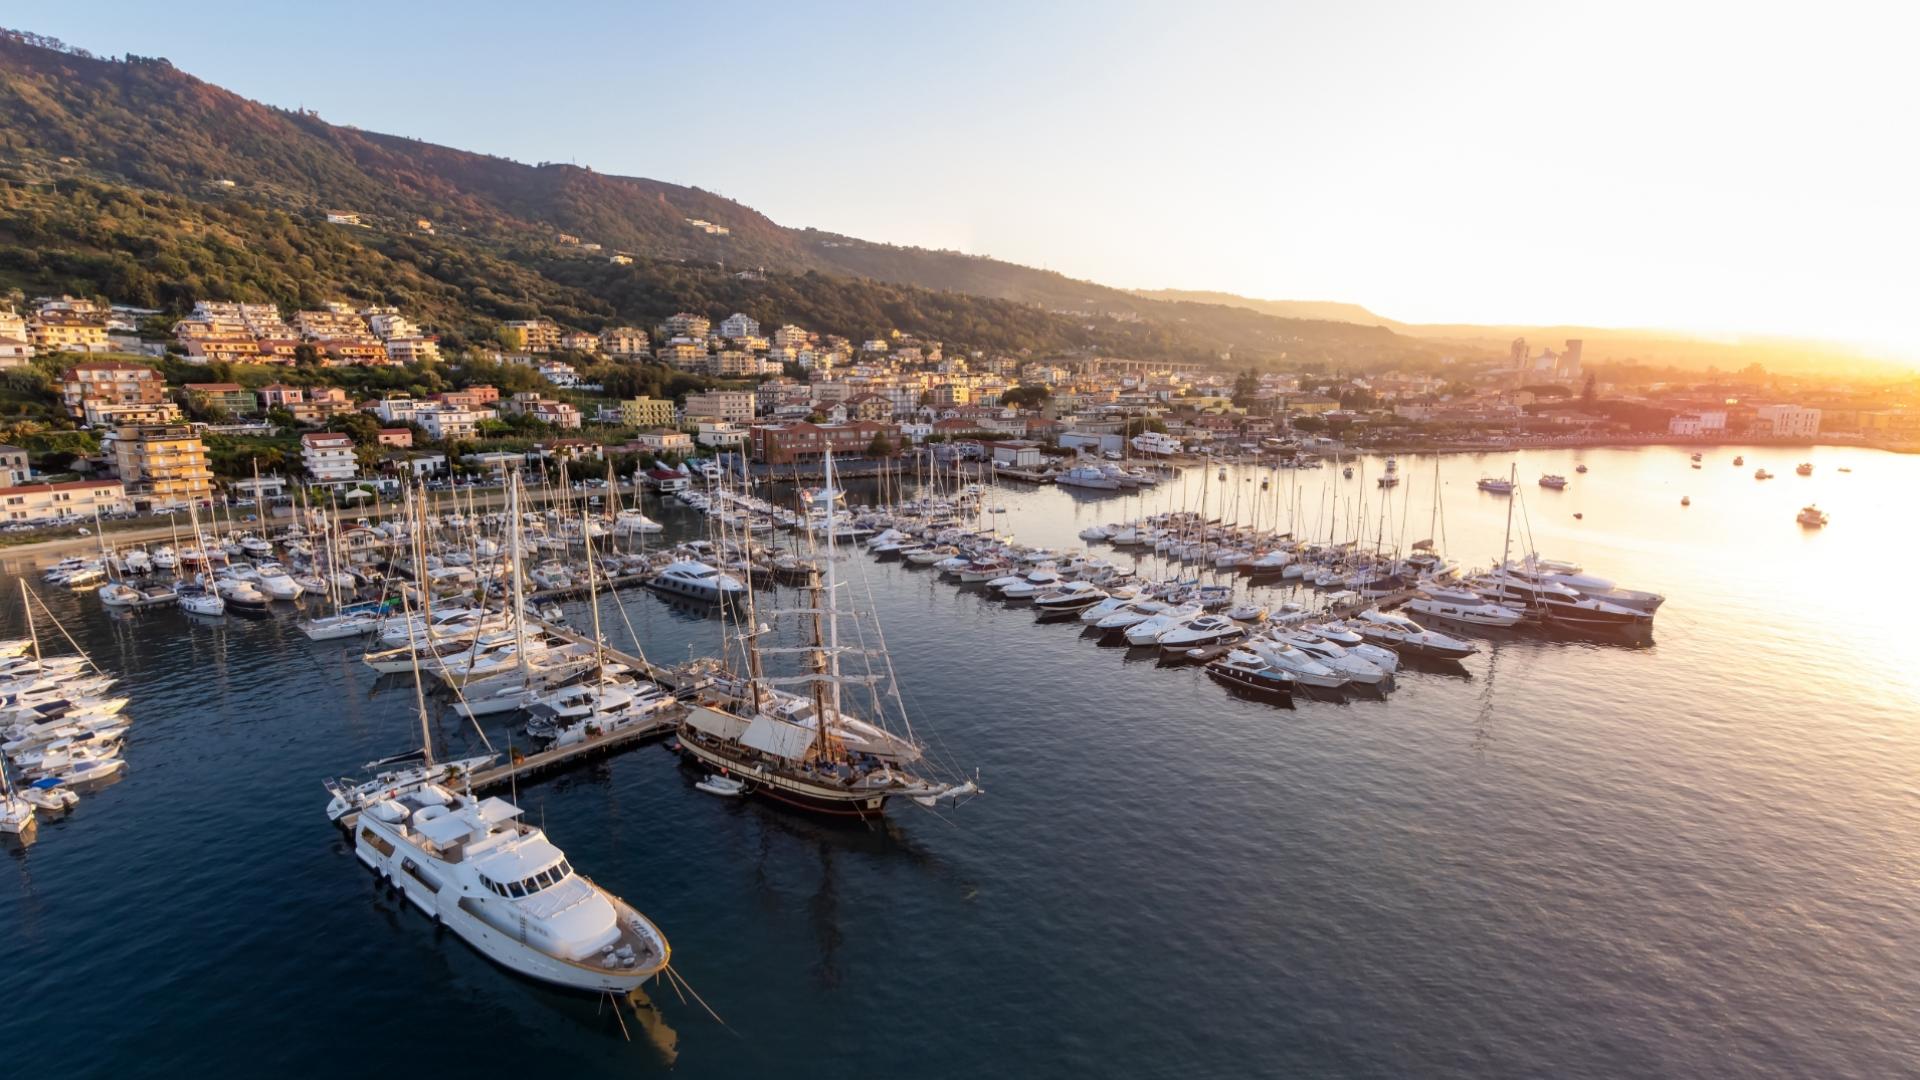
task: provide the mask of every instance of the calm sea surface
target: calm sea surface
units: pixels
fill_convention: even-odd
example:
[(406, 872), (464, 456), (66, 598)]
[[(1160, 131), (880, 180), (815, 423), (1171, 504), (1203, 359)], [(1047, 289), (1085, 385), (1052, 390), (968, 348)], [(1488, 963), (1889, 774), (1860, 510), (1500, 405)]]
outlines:
[[(413, 742), (409, 685), (376, 687), (351, 644), (307, 642), (288, 612), (271, 621), (198, 622), (174, 610), (109, 618), (96, 600), (31, 584), (132, 698), (127, 776), (0, 860), (0, 1044), (21, 1068), (70, 1076), (185, 1073), (778, 1076), (1888, 1077), (1920, 1071), (1920, 615), (1908, 566), (1920, 528), (1920, 460), (1862, 451), (1723, 448), (1696, 470), (1673, 448), (1444, 457), (1417, 457), (1400, 460), (1404, 481), (1383, 511), (1369, 458), (1352, 482), (1333, 471), (1189, 473), (1145, 496), (1095, 498), (1050, 488), (994, 493), (1020, 539), (1071, 547), (1085, 526), (1208, 497), (1216, 511), (1259, 516), (1320, 535), (1443, 539), (1448, 556), (1477, 565), (1500, 555), (1509, 501), (1476, 492), (1474, 479), (1520, 465), (1514, 542), (1667, 597), (1650, 645), (1491, 640), (1455, 674), (1406, 672), (1391, 698), (1278, 709), (1230, 697), (1195, 668), (1160, 668), (899, 564), (847, 558), (854, 603), (877, 610), (914, 723), (940, 760), (979, 771), (987, 796), (937, 815), (903, 803), (884, 829), (853, 829), (700, 794), (666, 751), (652, 745), (520, 788), (520, 801), (582, 869), (636, 904), (669, 934), (679, 969), (726, 1024), (656, 986), (657, 1016), (628, 1043), (606, 1010), (508, 975), (377, 887), (324, 818), (321, 780)], [(632, 592), (623, 612), (650, 658), (669, 664), (716, 649), (722, 625)], [(1793, 516), (1811, 500), (1834, 516), (1825, 531), (1802, 531)], [(691, 511), (650, 507), (679, 536), (700, 528)], [(18, 600), (3, 600), (0, 634), (24, 632)], [(602, 601), (610, 637), (627, 640), (620, 604)], [(449, 714), (439, 733), (455, 749), (471, 740)], [(1564, 492), (1534, 486), (1545, 470), (1571, 478)]]

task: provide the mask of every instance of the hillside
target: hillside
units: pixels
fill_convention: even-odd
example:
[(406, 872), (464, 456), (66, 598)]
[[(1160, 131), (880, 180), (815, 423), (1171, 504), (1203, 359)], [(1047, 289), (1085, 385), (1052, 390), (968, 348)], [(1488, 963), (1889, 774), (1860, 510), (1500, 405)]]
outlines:
[(1319, 320), (1351, 323), (1364, 326), (1383, 326), (1399, 331), (1406, 325), (1374, 313), (1361, 305), (1334, 301), (1307, 301), (1254, 299), (1222, 292), (1169, 289), (1154, 290), (1134, 290), (1134, 295), (1153, 300), (1180, 301), (1241, 307), (1282, 318)]
[[(17, 287), (102, 291), (120, 300), (152, 295), (169, 308), (198, 296), (254, 297), (292, 303), (309, 293), (425, 297), (440, 329), (481, 330), (478, 321), (540, 313), (574, 326), (655, 317), (699, 300), (673, 297), (666, 284), (701, 278), (700, 295), (732, 295), (705, 278), (748, 267), (765, 268), (770, 282), (832, 276), (801, 291), (817, 297), (818, 327), (853, 336), (901, 325), (975, 347), (1108, 350), (1209, 362), (1230, 351), (1236, 364), (1298, 360), (1343, 364), (1428, 358), (1434, 348), (1387, 331), (1335, 321), (1273, 317), (1241, 307), (1159, 300), (996, 260), (880, 244), (777, 224), (749, 207), (699, 189), (554, 164), (534, 165), (346, 127), (245, 99), (152, 58), (101, 59), (15, 33), (0, 33), (0, 178), (8, 187), (0, 271)], [(591, 269), (601, 258), (556, 242), (560, 232), (637, 256), (635, 268)], [(888, 317), (945, 308), (968, 336)], [(356, 212), (373, 228), (356, 231), (321, 224), (328, 209)], [(130, 210), (129, 218), (90, 224), (101, 201)], [(808, 312), (779, 310), (772, 320), (805, 320)], [(690, 218), (723, 226), (723, 235), (689, 224)], [(414, 229), (416, 218), (433, 223), (435, 236)]]

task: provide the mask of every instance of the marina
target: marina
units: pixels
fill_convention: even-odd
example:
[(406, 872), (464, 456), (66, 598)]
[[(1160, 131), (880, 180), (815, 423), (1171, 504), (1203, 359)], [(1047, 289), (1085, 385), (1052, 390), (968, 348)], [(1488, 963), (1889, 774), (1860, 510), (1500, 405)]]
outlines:
[[(454, 601), (456, 583), (488, 593), (511, 535), (441, 523), (437, 566), (365, 537), (353, 594), (270, 601), (264, 619), (129, 608), (28, 575), (28, 587), (132, 701), (127, 774), (12, 851), (22, 960), (39, 965), (126, 895), (104, 866), (145, 875), (178, 863), (181, 889), (284, 895), (246, 935), (272, 937), (315, 976), (238, 1001), (222, 993), (137, 991), (150, 1023), (193, 1034), (304, 1001), (315, 1029), (348, 1024), (426, 1060), (402, 1029), (486, 1008), (508, 1049), (435, 1051), (434, 1061), (726, 1075), (763, 1068), (810, 1075), (862, 1063), (903, 1069), (927, 1051), (971, 1069), (992, 1059), (965, 1031), (998, 1031), (1044, 1068), (1070, 1071), (1086, 1050), (1060, 1031), (1101, 1035), (1111, 1064), (1158, 1052), (1141, 1034), (1159, 1001), (1087, 1001), (1070, 989), (1118, 970), (1114, 948), (1145, 913), (1176, 914), (1213, 941), (1142, 945), (1163, 989), (1249, 1002), (1196, 1022), (1222, 1045), (1200, 1052), (1203, 1071), (1228, 1070), (1243, 1054), (1306, 1069), (1313, 1001), (1340, 987), (1348, 1017), (1396, 1023), (1412, 1045), (1342, 1044), (1375, 1071), (1410, 1071), (1456, 1044), (1461, 1025), (1493, 1024), (1515, 1074), (1560, 1072), (1580, 1013), (1596, 1001), (1692, 1052), (1731, 1057), (1756, 1076), (1835, 1056), (1867, 1071), (1899, 1061), (1892, 1043), (1796, 1031), (1764, 1060), (1713, 1034), (1728, 1011), (1778, 1016), (1824, 977), (1779, 957), (1733, 1001), (1714, 1004), (1634, 992), (1640, 965), (1607, 959), (1619, 939), (1563, 929), (1568, 875), (1618, 923), (1686, 927), (1668, 962), (1724, 964), (1732, 932), (1682, 920), (1697, 882), (1752, 895), (1784, 891), (1812, 911), (1766, 907), (1742, 936), (1786, 947), (1814, 917), (1842, 929), (1841, 956), (1902, 953), (1914, 926), (1860, 921), (1819, 891), (1833, 873), (1900, 887), (1861, 803), (1897, 800), (1919, 688), (1905, 671), (1871, 693), (1819, 670), (1792, 686), (1744, 682), (1725, 659), (1757, 648), (1777, 664), (1817, 635), (1891, 635), (1872, 604), (1810, 605), (1806, 576), (1765, 573), (1807, 556), (1879, 559), (1904, 524), (1874, 496), (1908, 465), (1887, 455), (1823, 451), (1815, 476), (1774, 496), (1733, 469), (1694, 473), (1682, 453), (1581, 451), (1594, 470), (1559, 493), (1477, 491), (1476, 476), (1576, 474), (1568, 455), (1398, 460), (1399, 484), (1381, 489), (1379, 460), (1294, 476), (1253, 465), (1191, 466), (1154, 487), (1102, 495), (951, 480), (912, 491), (855, 481), (831, 518), (791, 486), (643, 503), (659, 532), (573, 543), (574, 505), (529, 505), (527, 566), (568, 573), (550, 589), (529, 588), (518, 642), (501, 592), (470, 617)], [(515, 803), (519, 821), (554, 836), (568, 863), (671, 939), (672, 963), (752, 1049), (659, 981), (621, 1012), (655, 1026), (631, 1046), (595, 999), (508, 975), (483, 949), (431, 931), (432, 894), (370, 885), (346, 833), (323, 827), (319, 780), (419, 743), (422, 715), (441, 761), (490, 760), (440, 783), (453, 796)], [(741, 700), (705, 659), (744, 673), (740, 632), (762, 622), (768, 676), (806, 676), (817, 652), (807, 609), (845, 608), (843, 634), (875, 614), (915, 734), (953, 782), (986, 791), (922, 806), (904, 797), (873, 822), (841, 824), (763, 799), (679, 745), (686, 716)], [(545, 749), (528, 731), (528, 711), (459, 715), (523, 655), (650, 683), (675, 700), (615, 730)], [(1452, 591), (1397, 564), (1429, 553), (1451, 582), (1539, 593), (1543, 572), (1658, 609), (1651, 628), (1623, 635), (1549, 632), (1472, 587)], [(246, 865), (202, 865), (139, 824), (209, 786), (249, 807)], [(194, 981), (220, 969), (205, 934), (162, 935), (173, 905), (155, 901), (124, 918), (150, 963)], [(1093, 625), (1132, 606), (1176, 601), (1200, 605), (1177, 649), (1101, 647)], [(691, 558), (738, 578), (750, 599), (696, 605), (646, 586), (670, 562)], [(1441, 997), (1348, 974), (1349, 956), (1376, 963), (1416, 945), (1459, 991)], [(1765, 799), (1822, 808), (1771, 833), (1729, 832), (1715, 805)], [(1239, 540), (1286, 532), (1289, 505), (1308, 556), (1261, 568), (1217, 565)], [(884, 1009), (902, 1040), (816, 1047), (825, 1017)], [(415, 676), (367, 667), (364, 654), (406, 650), (409, 611), (416, 641), (452, 646)], [(1080, 534), (1157, 517), (1187, 556)], [(188, 1067), (138, 1026), (106, 1038), (110, 1057)], [(1869, 995), (1827, 995), (1824, 1022), (1863, 1033)], [(305, 631), (357, 603), (374, 605), (366, 631), (332, 639)], [(102, 1016), (78, 989), (94, 959), (37, 1005)], [(892, 948), (942, 926), (906, 953), (947, 988), (925, 1001)], [(366, 1004), (403, 997), (408, 972), (448, 991), (398, 1014)], [(194, 1048), (195, 1067), (240, 1059), (251, 1038), (216, 1037)], [(1013, 601), (988, 584), (1043, 548), (1017, 575), (1054, 575)], [(1787, 518), (1815, 495), (1837, 524), (1803, 531)], [(969, 583), (950, 559), (1007, 559), (1006, 572)], [(1697, 796), (1666, 785), (1704, 760), (1719, 772)], [(1786, 780), (1783, 763), (1820, 734), (1810, 778)], [(1826, 612), (1815, 624), (1755, 620), (1779, 604)], [(1421, 655), (1423, 631), (1472, 646), (1458, 658)], [(323, 568), (279, 542), (273, 553), (297, 580)], [(1542, 978), (1547, 954), (1583, 975), (1579, 991)], [(1541, 907), (1540, 920), (1491, 916), (1495, 896)], [(1656, 1059), (1625, 1048), (1612, 1058), (1622, 1073), (1657, 1072)], [(1323, 586), (1281, 576), (1299, 562), (1340, 575)], [(1823, 728), (1819, 699), (1848, 702), (1849, 720)], [(1223, 782), (1223, 762), (1259, 771), (1274, 782)], [(1621, 846), (1576, 858), (1581, 838), (1601, 831)], [(930, 526), (891, 548), (885, 531), (918, 518)], [(473, 571), (422, 591), (419, 569)], [(1436, 886), (1436, 859), (1477, 867)], [(364, 969), (396, 972), (392, 988), (364, 986)], [(1652, 932), (1626, 932), (1630, 950), (1653, 949)], [(18, 603), (0, 633), (25, 637)], [(86, 1052), (39, 1034), (45, 1053)], [(464, 671), (497, 651), (498, 674)], [(1090, 911), (1086, 895), (1127, 899)]]

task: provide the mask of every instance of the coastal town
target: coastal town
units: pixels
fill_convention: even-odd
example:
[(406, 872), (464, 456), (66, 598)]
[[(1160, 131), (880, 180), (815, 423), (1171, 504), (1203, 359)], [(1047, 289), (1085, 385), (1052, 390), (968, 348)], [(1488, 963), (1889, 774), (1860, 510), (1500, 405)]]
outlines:
[[(66, 295), (17, 299), (0, 312), (0, 378), (6, 386), (4, 528), (16, 531), (182, 509), (188, 502), (280, 500), (298, 488), (362, 488), (371, 496), (395, 493), (407, 478), (449, 483), (497, 481), (502, 471), (575, 461), (575, 476), (612, 470), (622, 479), (698, 456), (734, 455), (767, 470), (815, 468), (828, 447), (848, 466), (914, 454), (994, 462), (1022, 479), (1049, 480), (1080, 458), (1267, 455), (1369, 449), (1465, 450), (1549, 445), (1739, 440), (1825, 441), (1908, 450), (1920, 444), (1920, 410), (1909, 406), (1914, 386), (1851, 386), (1746, 372), (1641, 375), (1619, 364), (1588, 365), (1581, 340), (1540, 347), (1516, 339), (1505, 356), (1462, 354), (1432, 365), (1358, 372), (1305, 362), (1295, 370), (1251, 370), (1094, 355), (1023, 356), (966, 349), (890, 326), (859, 340), (788, 324), (768, 328), (748, 314), (675, 313), (650, 326), (565, 327), (545, 318), (501, 321), (491, 342), (444, 355), (437, 336), (394, 307), (336, 302), (293, 312), (268, 303), (202, 300), (180, 315)], [(659, 396), (621, 392), (644, 384)]]

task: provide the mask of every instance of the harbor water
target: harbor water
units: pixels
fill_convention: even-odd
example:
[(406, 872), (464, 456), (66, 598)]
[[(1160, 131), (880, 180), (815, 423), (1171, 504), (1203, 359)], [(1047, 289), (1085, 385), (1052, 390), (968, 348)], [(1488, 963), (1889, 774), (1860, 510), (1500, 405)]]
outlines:
[[(321, 780), (417, 743), (410, 680), (376, 682), (351, 642), (308, 642), (288, 610), (268, 620), (201, 621), (170, 609), (110, 617), (95, 598), (42, 586), (28, 559), (11, 559), (64, 625), (131, 698), (125, 775), (5, 854), (0, 906), (0, 1043), (20, 1067), (75, 1076), (403, 1073), (578, 1076), (1652, 1077), (1895, 1077), (1920, 1068), (1920, 848), (1920, 637), (1906, 565), (1919, 524), (1920, 459), (1847, 449), (1712, 448), (1696, 471), (1682, 449), (1652, 447), (1402, 458), (1389, 502), (1375, 485), (1381, 458), (1356, 459), (1356, 471), (1192, 468), (1141, 494), (1014, 486), (989, 491), (990, 520), (1027, 542), (1073, 547), (1086, 526), (1199, 503), (1304, 535), (1402, 544), (1430, 538), (1462, 565), (1490, 564), (1508, 542), (1667, 598), (1648, 642), (1547, 641), (1533, 635), (1472, 636), (1481, 650), (1454, 670), (1404, 672), (1391, 696), (1278, 707), (1233, 698), (1196, 668), (1141, 660), (913, 566), (846, 555), (847, 603), (877, 613), (915, 731), (938, 761), (978, 774), (986, 795), (954, 808), (896, 804), (884, 826), (827, 824), (759, 803), (714, 798), (657, 742), (520, 786), (516, 797), (583, 872), (635, 904), (667, 932), (677, 969), (724, 1024), (662, 984), (621, 1024), (607, 1004), (514, 978), (378, 886), (323, 815)], [(607, 636), (666, 666), (718, 651), (723, 622), (635, 590), (600, 603)], [(700, 535), (698, 514), (648, 501), (670, 539)], [(1519, 503), (1474, 487), (1518, 462)], [(440, 713), (435, 732), (453, 750), (472, 744), (463, 720)], [(1808, 502), (1832, 515), (1824, 530), (1795, 524)], [(26, 631), (15, 599), (0, 634)], [(1568, 476), (1565, 491), (1535, 486), (1545, 472)]]

